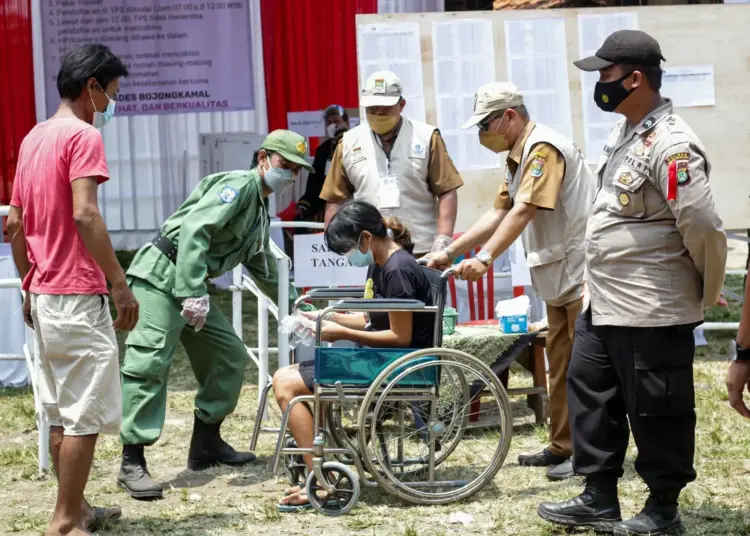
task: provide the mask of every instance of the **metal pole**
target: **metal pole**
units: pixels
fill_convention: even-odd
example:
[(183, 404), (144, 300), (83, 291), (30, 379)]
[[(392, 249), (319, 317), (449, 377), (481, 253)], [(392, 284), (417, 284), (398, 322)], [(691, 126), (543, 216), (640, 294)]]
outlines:
[(696, 329), (701, 329), (705, 331), (716, 330), (728, 330), (735, 331), (739, 329), (739, 322), (708, 322), (701, 325)]
[(288, 366), (290, 362), (289, 343), (287, 334), (283, 333), (280, 328), (281, 322), (289, 313), (289, 286), (290, 282), (289, 271), (289, 258), (285, 257), (277, 260), (279, 281), (277, 306), (278, 308), (278, 320), (279, 328), (277, 332), (278, 342), (278, 364), (279, 368)]
[(242, 299), (243, 295), (242, 290), (242, 265), (238, 265), (233, 269), (232, 276), (232, 321), (233, 327), (238, 337), (243, 340), (242, 307)]
[(268, 341), (268, 298), (261, 293), (258, 297), (258, 384), (258, 399), (260, 404), (263, 391), (268, 382), (268, 372), (269, 368), (268, 359), (269, 354)]

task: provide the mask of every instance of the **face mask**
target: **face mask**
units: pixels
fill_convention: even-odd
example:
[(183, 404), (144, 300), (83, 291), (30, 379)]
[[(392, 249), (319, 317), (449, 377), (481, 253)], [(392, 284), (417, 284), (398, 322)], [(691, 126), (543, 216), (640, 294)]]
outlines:
[(268, 166), (264, 171), (264, 182), (273, 193), (278, 194), (283, 192), (294, 183), (294, 174), (290, 169), (272, 167), (270, 164), (270, 157), (267, 157)]
[(504, 134), (500, 134), (494, 131), (479, 131), (479, 140), (481, 145), (496, 153), (500, 153), (510, 150), (510, 145), (506, 139), (507, 134), (510, 129), (510, 122)]
[(329, 124), (326, 128), (326, 134), (328, 138), (334, 138), (337, 130), (339, 129), (339, 125), (335, 123), (331, 123), (333, 124)]
[(100, 129), (110, 121), (114, 117), (115, 111), (116, 101), (108, 97), (105, 92), (108, 99), (108, 104), (104, 111), (100, 112), (96, 110), (96, 106), (90, 94), (92, 104), (94, 108), (93, 121), (93, 126), (98, 129)]
[(614, 112), (619, 105), (635, 90), (633, 89), (627, 90), (621, 83), (633, 73), (628, 73), (619, 79), (611, 82), (597, 82), (595, 87), (594, 98), (596, 105), (602, 110), (606, 112)]
[(367, 115), (367, 121), (371, 129), (378, 134), (385, 134), (391, 131), (395, 127), (399, 120), (400, 116)]
[(374, 258), (371, 249), (368, 248), (368, 251), (366, 253), (362, 253), (359, 248), (359, 243), (361, 240), (362, 235), (360, 235), (357, 246), (345, 255), (351, 264), (355, 267), (368, 267), (374, 263)]

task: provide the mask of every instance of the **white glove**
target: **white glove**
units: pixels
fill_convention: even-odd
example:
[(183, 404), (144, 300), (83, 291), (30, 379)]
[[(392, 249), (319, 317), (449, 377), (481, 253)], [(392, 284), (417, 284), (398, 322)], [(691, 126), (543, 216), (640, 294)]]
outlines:
[(449, 236), (443, 235), (437, 235), (433, 243), (431, 252), (441, 252), (453, 243), (453, 238)]
[(201, 330), (204, 325), (210, 308), (210, 299), (209, 295), (198, 297), (193, 297), (187, 298), (182, 302), (183, 308), (181, 314), (182, 317), (187, 319), (189, 325), (193, 326), (196, 332)]

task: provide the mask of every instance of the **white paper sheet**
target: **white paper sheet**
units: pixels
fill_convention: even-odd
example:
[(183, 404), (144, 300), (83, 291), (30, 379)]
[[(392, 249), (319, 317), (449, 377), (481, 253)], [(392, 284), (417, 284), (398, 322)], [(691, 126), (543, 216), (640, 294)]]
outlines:
[[(422, 70), (421, 50), (419, 34), (419, 25), (415, 23), (401, 23), (397, 24), (367, 24), (358, 26), (359, 37), (358, 50), (360, 83), (363, 88), (367, 78), (376, 71), (389, 70), (396, 74), (400, 79), (406, 104), (403, 114), (410, 118), (425, 122), (424, 88)], [(365, 117), (364, 109), (360, 111), (360, 116)]]
[(461, 130), (460, 126), (472, 115), (476, 91), (481, 85), (495, 81), (495, 61), (493, 28), (491, 20), (477, 19), (461, 19), (445, 22), (433, 22), (432, 29), (434, 75), (438, 125), (452, 159), (459, 170), (499, 168), (501, 161), (498, 155), (480, 145), (476, 128)]
[(716, 105), (715, 93), (714, 70), (713, 65), (702, 65), (698, 66), (665, 67), (662, 81), (662, 94), (671, 99), (675, 107), (687, 107), (712, 106)]
[(301, 135), (308, 138), (313, 137), (321, 137), (325, 136), (325, 122), (323, 118), (324, 110), (315, 110), (317, 111), (291, 112), (287, 112), (288, 129)]
[[(594, 88), (599, 76), (598, 72), (581, 72), (582, 99), (585, 142), (585, 158), (591, 162), (597, 162), (611, 130), (619, 116), (613, 113), (607, 113), (600, 110), (593, 100)], [(580, 58), (588, 57), (594, 54), (610, 34), (616, 31), (624, 29), (638, 29), (638, 17), (636, 12), (619, 12), (610, 14), (590, 14), (578, 15)]]
[(513, 287), (528, 286), (532, 285), (530, 270), (526, 262), (526, 257), (524, 247), (520, 236), (514, 243), (512, 247), (511, 258), (511, 275), (512, 283)]
[(508, 69), (508, 79), (521, 89), (526, 106), (534, 121), (540, 122), (569, 137), (573, 135), (566, 50), (566, 39), (564, 18), (534, 18), (510, 20), (505, 21), (506, 54)]

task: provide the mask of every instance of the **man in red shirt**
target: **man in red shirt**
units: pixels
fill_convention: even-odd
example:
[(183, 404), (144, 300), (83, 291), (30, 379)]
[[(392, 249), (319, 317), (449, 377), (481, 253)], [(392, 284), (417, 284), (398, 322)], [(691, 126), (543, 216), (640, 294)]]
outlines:
[[(119, 510), (92, 509), (83, 497), (99, 433), (119, 434), (121, 407), (118, 348), (114, 329), (131, 330), (138, 320), (138, 305), (127, 284), (97, 205), (97, 186), (109, 178), (100, 127), (112, 118), (120, 78), (129, 74), (123, 63), (104, 45), (87, 44), (70, 50), (64, 57), (56, 81), (62, 102), (54, 117), (35, 126), (21, 143), (8, 221), (15, 264), (23, 280), (25, 321), (35, 329), (40, 367), (37, 379), (40, 398), (49, 416), (52, 458), (59, 485), (56, 507), (46, 535), (87, 535), (104, 516), (119, 516)], [(118, 317), (113, 323), (108, 304), (108, 280)]]

